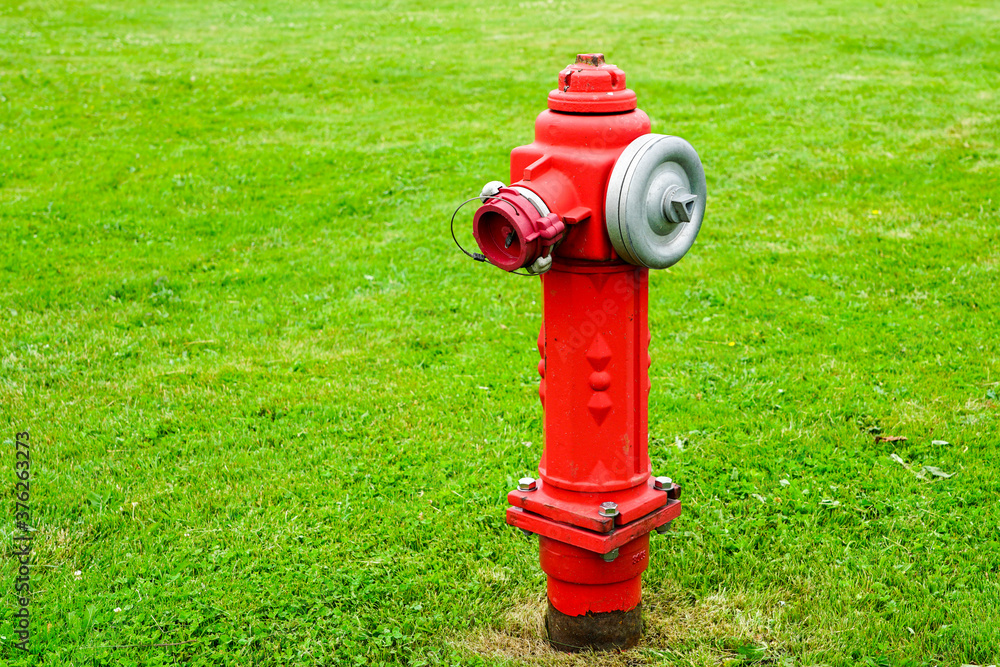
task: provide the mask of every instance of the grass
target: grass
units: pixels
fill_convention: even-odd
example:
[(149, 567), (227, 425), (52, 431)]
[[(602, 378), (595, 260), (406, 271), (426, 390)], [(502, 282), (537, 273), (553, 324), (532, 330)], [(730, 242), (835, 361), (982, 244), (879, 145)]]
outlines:
[[(13, 649), (13, 512), (2, 515), (0, 661), (10, 665), (585, 664), (956, 665), (1000, 662), (1000, 399), (997, 323), (1000, 299), (1000, 10), (995, 3), (808, 2), (584, 5), (549, 0), (502, 8), (490, 3), (121, 2), (28, 1), (0, 6), (0, 411), (3, 476), (13, 484), (13, 433), (31, 431), (35, 541), (32, 656)], [(656, 537), (645, 583), (647, 633), (641, 648), (621, 656), (565, 657), (545, 649), (537, 634), (545, 587), (534, 544), (504, 525), (505, 492), (540, 458), (541, 414), (535, 391), (538, 284), (462, 260), (446, 232), (452, 208), (489, 180), (506, 177), (508, 150), (526, 142), (558, 72), (576, 53), (595, 49), (623, 68), (656, 132), (685, 136), (703, 156), (710, 190), (708, 215), (698, 242), (680, 265), (651, 276), (653, 385), (650, 403), (653, 469), (685, 484), (686, 511), (672, 534)]]

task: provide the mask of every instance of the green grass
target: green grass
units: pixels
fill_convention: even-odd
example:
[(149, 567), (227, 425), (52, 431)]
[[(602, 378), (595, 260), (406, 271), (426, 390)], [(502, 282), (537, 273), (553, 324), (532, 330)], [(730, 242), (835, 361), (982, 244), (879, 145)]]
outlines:
[[(10, 665), (591, 664), (547, 651), (536, 634), (544, 586), (534, 545), (504, 524), (505, 492), (540, 458), (535, 339), (540, 321), (538, 284), (463, 260), (446, 233), (451, 210), (488, 180), (506, 178), (509, 149), (527, 142), (557, 73), (579, 51), (602, 50), (624, 70), (656, 132), (685, 136), (702, 154), (711, 194), (700, 240), (680, 265), (651, 277), (653, 383), (650, 432), (654, 469), (685, 484), (685, 512), (672, 534), (655, 537), (645, 588), (647, 635), (637, 651), (599, 659), (609, 664), (944, 665), (1000, 662), (1000, 355), (1000, 36), (996, 3), (734, 2), (596, 4), (396, 3), (218, 2), (27, 2), (0, 6), (0, 411), (3, 484), (13, 484), (13, 432), (29, 429), (34, 443), (33, 657), (13, 649), (13, 512), (2, 515), (0, 661)], [(906, 442), (875, 442), (878, 434), (907, 436)], [(954, 476), (919, 474), (925, 465)]]

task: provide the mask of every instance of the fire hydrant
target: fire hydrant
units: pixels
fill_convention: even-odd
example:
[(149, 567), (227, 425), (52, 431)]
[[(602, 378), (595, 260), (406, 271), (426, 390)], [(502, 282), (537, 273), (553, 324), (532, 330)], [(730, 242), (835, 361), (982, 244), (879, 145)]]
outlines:
[(539, 537), (540, 564), (547, 577), (546, 631), (553, 646), (564, 650), (629, 648), (638, 642), (641, 632), (641, 578), (648, 565), (651, 531), (664, 532), (681, 511), (680, 486), (667, 477), (652, 477), (647, 434), (649, 381), (648, 270), (672, 266), (688, 251), (698, 234), (706, 204), (706, 182), (700, 159), (689, 143), (677, 137), (651, 134), (649, 117), (636, 106), (636, 94), (625, 86), (625, 73), (598, 54), (584, 54), (559, 73), (558, 88), (548, 94), (548, 108), (536, 118), (534, 142), (511, 151), (511, 186), (494, 181), (482, 189), (472, 231), (482, 253), (473, 256), (508, 271), (541, 275), (544, 315), (538, 339), (540, 396), (544, 411), (544, 443), (538, 478), (524, 477), (508, 496), (507, 523)]

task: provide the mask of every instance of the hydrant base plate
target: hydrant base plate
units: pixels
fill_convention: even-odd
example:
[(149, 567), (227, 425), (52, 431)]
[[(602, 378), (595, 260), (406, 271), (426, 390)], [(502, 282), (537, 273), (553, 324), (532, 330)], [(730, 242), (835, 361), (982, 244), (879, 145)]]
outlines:
[(515, 507), (507, 507), (506, 522), (515, 527), (590, 551), (601, 554), (606, 554), (649, 532), (677, 518), (681, 513), (681, 504), (679, 500), (670, 500), (663, 506), (643, 517), (606, 533), (598, 533), (549, 519)]
[[(653, 488), (654, 479), (650, 478), (645, 484), (623, 491), (603, 493), (585, 493), (566, 491), (538, 479), (535, 491), (514, 490), (508, 493), (508, 502), (512, 505), (551, 519), (605, 534), (612, 530), (616, 524), (623, 525), (646, 515), (667, 503), (667, 493)], [(594, 510), (605, 501), (615, 501), (619, 513), (616, 517), (604, 517)]]

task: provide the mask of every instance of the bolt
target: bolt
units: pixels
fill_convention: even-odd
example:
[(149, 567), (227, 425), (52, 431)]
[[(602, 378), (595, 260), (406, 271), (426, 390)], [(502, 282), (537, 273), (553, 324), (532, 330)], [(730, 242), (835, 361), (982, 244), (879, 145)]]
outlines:
[(537, 482), (535, 478), (529, 477), (524, 477), (519, 480), (518, 485), (518, 490), (526, 492), (535, 491), (537, 488)]
[(672, 479), (668, 477), (661, 476), (654, 478), (653, 486), (655, 490), (669, 491), (669, 490), (673, 485)]
[(619, 548), (616, 548), (611, 551), (605, 554), (601, 554), (602, 559), (606, 562), (612, 562), (618, 557), (619, 553)]
[(667, 490), (668, 499), (673, 500), (679, 500), (681, 496), (681, 492), (682, 490), (680, 484), (673, 484), (670, 489)]
[(659, 534), (665, 534), (671, 529), (672, 525), (672, 521), (670, 521), (656, 528), (656, 532)]
[(618, 507), (617, 503), (611, 502), (602, 502), (599, 508), (599, 515), (606, 517), (614, 517), (619, 514)]

